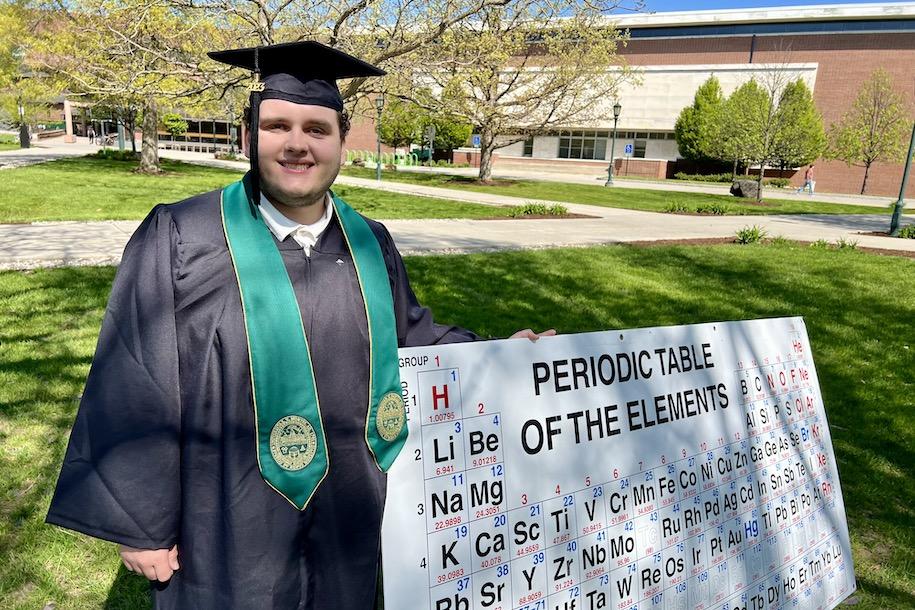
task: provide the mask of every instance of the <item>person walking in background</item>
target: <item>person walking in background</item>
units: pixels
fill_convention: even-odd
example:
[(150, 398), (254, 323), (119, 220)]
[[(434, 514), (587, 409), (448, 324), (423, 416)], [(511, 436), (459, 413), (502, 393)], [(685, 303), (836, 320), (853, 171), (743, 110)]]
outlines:
[(814, 193), (815, 186), (814, 171), (815, 165), (811, 164), (805, 172), (804, 177), (804, 183), (802, 187), (798, 189), (798, 193), (802, 192), (809, 189), (809, 194), (812, 196)]
[(90, 124), (87, 130), (87, 135), (90, 144), (95, 142), (95, 131), (93, 126), (91, 125)]

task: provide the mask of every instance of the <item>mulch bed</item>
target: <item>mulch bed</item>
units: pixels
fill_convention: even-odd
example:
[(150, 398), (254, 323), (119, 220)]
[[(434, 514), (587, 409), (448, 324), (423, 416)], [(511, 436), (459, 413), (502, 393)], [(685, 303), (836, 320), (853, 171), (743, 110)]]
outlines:
[(702, 246), (730, 244), (734, 244), (734, 238), (705, 238), (660, 240), (624, 242), (625, 244), (637, 247), (672, 246), (677, 245)]
[[(695, 239), (680, 239), (626, 242), (629, 245), (637, 247), (672, 246), (672, 245), (705, 246), (714, 245), (735, 244), (734, 238), (697, 238)], [(891, 250), (857, 246), (856, 250), (874, 254), (892, 256), (900, 256), (915, 259), (915, 252), (904, 250)], [(887, 236), (887, 233), (877, 232), (861, 233), (863, 235)], [(792, 240), (799, 245), (809, 245), (811, 242)]]
[(481, 220), (516, 220), (539, 219), (573, 219), (600, 218), (597, 216), (572, 213), (568, 213), (563, 215), (539, 215), (533, 214), (514, 217), (506, 216), (479, 218)]

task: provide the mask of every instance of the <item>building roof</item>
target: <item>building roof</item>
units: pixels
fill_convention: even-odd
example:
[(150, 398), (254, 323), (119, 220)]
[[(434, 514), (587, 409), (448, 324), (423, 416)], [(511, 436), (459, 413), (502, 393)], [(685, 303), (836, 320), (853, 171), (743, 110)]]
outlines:
[(694, 37), (756, 36), (769, 36), (799, 34), (857, 34), (879, 32), (915, 32), (915, 2), (897, 2), (882, 4), (843, 4), (743, 9), (726, 9), (611, 15), (606, 20), (618, 29), (628, 30), (632, 39)]

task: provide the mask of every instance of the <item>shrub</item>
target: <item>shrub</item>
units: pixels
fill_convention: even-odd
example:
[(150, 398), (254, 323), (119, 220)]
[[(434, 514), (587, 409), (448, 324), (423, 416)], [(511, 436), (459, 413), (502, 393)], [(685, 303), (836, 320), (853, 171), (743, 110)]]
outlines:
[(842, 236), (836, 243), (836, 248), (839, 250), (856, 250), (859, 243), (855, 240), (847, 240)]
[(780, 235), (773, 237), (767, 242), (770, 244), (776, 246), (786, 246), (792, 244), (792, 240)]
[(214, 155), (215, 159), (219, 160), (230, 161), (241, 161), (245, 159), (242, 156), (236, 153), (228, 152), (216, 152)]
[(777, 188), (783, 188), (788, 187), (790, 183), (790, 179), (786, 178), (773, 178), (762, 181), (765, 186), (769, 186)]
[(816, 249), (828, 249), (831, 247), (828, 241), (824, 239), (819, 239), (814, 242), (810, 244), (810, 247)]
[(754, 225), (752, 227), (748, 226), (737, 231), (735, 238), (735, 242), (739, 244), (751, 244), (760, 242), (767, 236), (767, 232), (764, 228)]
[(135, 153), (127, 150), (123, 151), (111, 149), (101, 149), (91, 156), (102, 159), (118, 161), (135, 161), (139, 159), (139, 152)]
[(687, 174), (684, 172), (677, 172), (674, 176), (675, 179), (680, 180), (684, 180), (706, 182), (715, 182), (730, 183), (732, 180), (732, 173), (706, 174)]
[(725, 215), (729, 213), (731, 208), (728, 205), (719, 203), (714, 203), (712, 204), (704, 204), (696, 207), (696, 212), (700, 214), (721, 215)]
[(525, 203), (524, 205), (516, 206), (512, 206), (508, 216), (515, 218), (527, 216), (562, 216), (568, 213), (568, 209), (564, 206), (559, 204), (548, 206), (544, 204), (534, 203)]
[(692, 211), (691, 207), (681, 202), (676, 201), (667, 204), (663, 209), (663, 212), (668, 213), (688, 213)]
[(18, 144), (19, 140), (18, 136), (13, 135), (9, 134), (0, 134), (0, 144)]
[(911, 239), (915, 239), (915, 225), (909, 225), (900, 229), (897, 236), (900, 238)]
[(173, 137), (178, 137), (183, 135), (187, 132), (189, 125), (180, 114), (174, 113), (167, 113), (161, 116), (162, 127)]

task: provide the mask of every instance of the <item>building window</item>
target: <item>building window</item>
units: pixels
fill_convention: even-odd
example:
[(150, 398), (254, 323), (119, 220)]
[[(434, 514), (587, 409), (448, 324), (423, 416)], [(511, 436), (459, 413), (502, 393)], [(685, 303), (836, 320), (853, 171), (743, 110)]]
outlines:
[(534, 139), (533, 137), (528, 137), (523, 143), (523, 149), (522, 156), (527, 157), (532, 157), (533, 153), (533, 149)]
[(571, 132), (560, 132), (558, 158), (575, 159), (593, 159), (602, 160), (606, 158), (607, 138), (608, 133), (595, 131), (571, 131)]
[(634, 142), (634, 148), (633, 157), (638, 158), (645, 158), (646, 147), (647, 141), (643, 139), (636, 139)]

